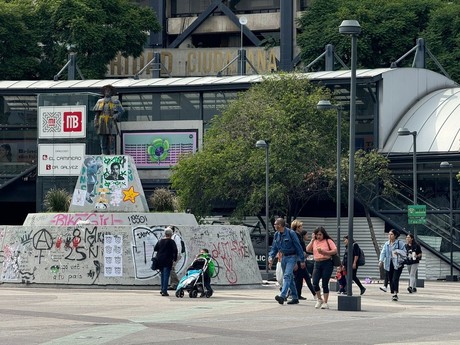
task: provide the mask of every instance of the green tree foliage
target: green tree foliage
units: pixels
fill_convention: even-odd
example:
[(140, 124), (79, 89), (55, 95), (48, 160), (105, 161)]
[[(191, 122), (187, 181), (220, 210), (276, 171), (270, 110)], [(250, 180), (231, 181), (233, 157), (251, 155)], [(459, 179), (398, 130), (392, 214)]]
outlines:
[[(425, 38), (427, 46), (453, 80), (460, 81), (460, 70), (459, 66), (460, 58), (460, 1), (446, 1), (434, 9), (430, 16), (430, 20), (426, 29), (422, 36)], [(431, 59), (427, 59), (427, 67), (437, 71), (438, 68)]]
[[(313, 0), (310, 4), (309, 9), (303, 13), (299, 21), (302, 33), (298, 35), (298, 43), (301, 48), (302, 60), (308, 64), (322, 53), (326, 44), (333, 44), (336, 52), (349, 66), (350, 54), (350, 37), (339, 34), (339, 26), (344, 19), (357, 19), (362, 27), (362, 32), (358, 40), (358, 65), (367, 68), (374, 68), (389, 67), (391, 63), (399, 58), (416, 45), (416, 40), (427, 27), (431, 12), (445, 2), (441, 0), (351, 0), (347, 1), (335, 0)], [(398, 66), (406, 66), (411, 64), (411, 58), (406, 58)]]
[(31, 14), (33, 10), (27, 1), (0, 1), (0, 79), (31, 79), (36, 78), (38, 68), (40, 60), (41, 49), (38, 43), (39, 41), (38, 33), (34, 29), (33, 24), (34, 20)]
[(225, 202), (232, 204), (235, 208), (234, 217), (251, 214), (264, 214), (265, 204), (265, 150), (256, 148), (255, 144), (260, 138), (269, 142), (270, 189), (269, 187), (270, 212), (274, 215), (296, 216), (310, 198), (324, 192), (328, 186), (323, 167), (332, 165), (335, 158), (336, 114), (332, 112), (323, 112), (316, 110), (316, 104), (326, 92), (298, 75), (280, 75), (266, 78), (262, 83), (253, 86), (229, 105), (222, 115), (213, 119), (211, 127), (205, 135), (203, 150), (193, 155), (183, 157), (173, 171), (171, 181), (178, 194), (183, 208), (190, 208), (196, 216), (210, 215), (213, 204)]
[(67, 63), (69, 52), (76, 52), (78, 65), (85, 78), (103, 78), (106, 73), (108, 63), (120, 53), (125, 56), (140, 56), (147, 41), (149, 31), (154, 32), (159, 30), (160, 26), (155, 14), (150, 8), (138, 6), (129, 0), (15, 0), (11, 1), (0, 0), (1, 17), (9, 25), (2, 25), (1, 34), (13, 49), (4, 43), (1, 52), (2, 66), (12, 66), (18, 71), (14, 74), (9, 70), (0, 75), (0, 79), (20, 79), (27, 78), (50, 79)]

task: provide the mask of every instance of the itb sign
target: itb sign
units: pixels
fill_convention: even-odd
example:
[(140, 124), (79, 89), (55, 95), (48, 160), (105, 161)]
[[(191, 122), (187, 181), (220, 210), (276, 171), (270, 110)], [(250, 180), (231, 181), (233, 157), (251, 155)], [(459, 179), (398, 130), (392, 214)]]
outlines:
[(38, 118), (38, 129), (39, 139), (71, 138), (86, 138), (86, 106), (76, 105), (70, 105), (68, 106), (45, 106), (39, 107)]

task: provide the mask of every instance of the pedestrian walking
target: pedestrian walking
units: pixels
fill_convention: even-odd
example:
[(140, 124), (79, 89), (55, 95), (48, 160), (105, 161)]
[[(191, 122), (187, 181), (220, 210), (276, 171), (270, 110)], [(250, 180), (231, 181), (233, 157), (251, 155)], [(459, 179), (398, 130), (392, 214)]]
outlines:
[(157, 242), (154, 248), (154, 252), (157, 252), (156, 257), (158, 261), (157, 269), (160, 271), (161, 279), (161, 296), (169, 296), (168, 291), (167, 293), (169, 279), (171, 270), (174, 262), (176, 262), (178, 253), (176, 244), (172, 238), (173, 233), (171, 229), (167, 228), (164, 232), (164, 237)]
[[(328, 303), (329, 291), (329, 281), (333, 271), (333, 265), (332, 256), (337, 254), (337, 248), (334, 242), (323, 227), (317, 227), (313, 233), (312, 239), (306, 248), (307, 252), (313, 252), (314, 260), (313, 278), (312, 279), (314, 289), (317, 297), (317, 301), (315, 305), (315, 309), (329, 309)], [(322, 282), (323, 297), (321, 299), (321, 289), (319, 283), (320, 279)]]
[[(361, 250), (358, 244), (358, 243), (353, 240), (352, 241), (352, 274), (352, 278), (356, 285), (359, 287), (360, 291), (360, 295), (363, 295), (365, 293), (366, 289), (362, 284), (357, 276), (358, 268), (358, 262), (360, 255)], [(344, 236), (345, 251), (343, 257), (343, 266), (348, 267), (348, 249), (349, 241), (348, 236)]]
[(388, 278), (393, 301), (398, 301), (399, 286), (399, 282), (400, 278), (404, 265), (404, 260), (406, 256), (406, 249), (405, 244), (402, 240), (398, 240), (399, 235), (400, 235), (398, 231), (394, 229), (390, 229), (388, 236), (389, 240), (384, 244), (381, 253), (380, 252), (379, 265), (382, 266), (388, 273)]
[[(306, 262), (305, 263), (305, 267), (306, 268), (302, 269), (300, 263), (302, 262), (298, 261), (294, 268), (294, 277), (299, 300), (306, 300), (306, 298), (302, 296), (303, 281), (305, 281), (313, 296), (317, 295), (316, 294), (312, 284), (310, 275), (307, 269)], [(298, 220), (294, 220), (291, 224), (291, 229), (295, 231), (299, 239), (302, 248), (304, 252), (305, 261), (307, 256), (306, 249), (306, 245), (305, 241), (308, 241), (308, 232), (303, 229), (303, 223)]]
[(178, 253), (177, 255), (177, 259), (173, 264), (171, 271), (170, 278), (170, 285), (168, 289), (171, 290), (176, 290), (177, 286), (179, 282), (179, 278), (177, 274), (176, 268), (177, 264), (181, 258), (181, 255), (183, 251), (182, 243), (182, 239), (178, 233), (177, 228), (177, 227), (172, 225), (167, 227), (172, 230), (173, 233), (172, 238), (176, 244), (177, 249)]
[(300, 261), (301, 268), (305, 268), (305, 260), (303, 251), (299, 240), (295, 232), (285, 226), (285, 220), (282, 218), (277, 218), (274, 223), (274, 226), (276, 230), (269, 256), (269, 268), (271, 269), (273, 259), (278, 252), (281, 252), (282, 256), (283, 283), (281, 293), (274, 297), (279, 304), (283, 304), (286, 300), (289, 290), (290, 290), (293, 299), (286, 304), (298, 304), (299, 302), (298, 295), (293, 275), (294, 266)]
[(409, 285), (407, 289), (409, 293), (417, 292), (416, 284), (417, 282), (417, 272), (419, 265), (419, 263), (422, 257), (422, 253), (421, 246), (416, 242), (413, 234), (409, 233), (406, 237), (406, 242), (407, 258), (406, 262), (408, 270), (409, 276)]

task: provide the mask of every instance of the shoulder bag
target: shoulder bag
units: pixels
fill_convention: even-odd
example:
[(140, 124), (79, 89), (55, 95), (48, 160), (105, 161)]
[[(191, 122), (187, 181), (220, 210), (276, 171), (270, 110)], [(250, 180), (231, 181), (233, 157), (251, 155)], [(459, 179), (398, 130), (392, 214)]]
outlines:
[[(333, 255), (332, 254), (331, 259), (333, 263), (333, 266), (337, 267), (341, 265), (341, 261), (340, 258), (337, 253)], [(330, 251), (331, 249), (331, 248), (329, 244), (329, 239), (326, 240), (329, 248)]]

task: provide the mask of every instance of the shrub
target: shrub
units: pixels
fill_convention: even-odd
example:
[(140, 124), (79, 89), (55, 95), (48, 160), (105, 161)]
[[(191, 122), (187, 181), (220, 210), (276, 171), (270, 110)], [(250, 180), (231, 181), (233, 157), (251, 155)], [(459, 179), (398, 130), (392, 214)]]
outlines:
[(72, 196), (67, 190), (60, 188), (52, 188), (46, 192), (43, 203), (44, 208), (46, 212), (67, 212), (69, 208)]

